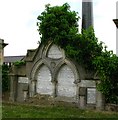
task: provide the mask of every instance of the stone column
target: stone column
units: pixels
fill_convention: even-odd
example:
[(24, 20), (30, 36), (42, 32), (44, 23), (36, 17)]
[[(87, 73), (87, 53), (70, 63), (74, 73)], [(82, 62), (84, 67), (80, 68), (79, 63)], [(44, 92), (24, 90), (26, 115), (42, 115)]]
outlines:
[(13, 102), (15, 102), (17, 97), (17, 91), (18, 83), (18, 79), (17, 75), (10, 75), (10, 96), (9, 100)]
[(31, 85), (30, 90), (31, 88), (30, 93), (30, 97), (33, 97), (36, 93), (36, 86), (37, 80), (33, 80), (31, 81)]

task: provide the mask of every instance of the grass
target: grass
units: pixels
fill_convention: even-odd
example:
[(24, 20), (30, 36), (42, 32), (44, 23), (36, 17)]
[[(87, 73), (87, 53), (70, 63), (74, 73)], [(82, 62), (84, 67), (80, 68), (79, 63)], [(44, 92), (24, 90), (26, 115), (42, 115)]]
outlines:
[(72, 107), (53, 106), (35, 106), (19, 104), (3, 103), (2, 108), (2, 117), (5, 118), (118, 118), (118, 113), (116, 112), (101, 111), (89, 110), (82, 110), (78, 108)]

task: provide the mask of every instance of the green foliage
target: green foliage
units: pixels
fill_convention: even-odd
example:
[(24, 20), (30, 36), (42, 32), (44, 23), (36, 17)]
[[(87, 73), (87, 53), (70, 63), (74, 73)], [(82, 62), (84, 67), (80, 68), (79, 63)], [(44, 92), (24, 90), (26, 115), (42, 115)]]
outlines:
[(13, 63), (13, 65), (18, 66), (25, 65), (27, 63), (24, 61), (17, 61)]
[(59, 45), (60, 47), (64, 49), (67, 57), (72, 58), (78, 63), (84, 66), (86, 69), (94, 71), (98, 71), (99, 76), (101, 81), (100, 84), (98, 84), (97, 88), (105, 95), (108, 102), (117, 103), (118, 103), (118, 92), (117, 94), (118, 88), (118, 56), (114, 55), (112, 51), (107, 51), (102, 42), (98, 43), (98, 41), (95, 35), (94, 31), (92, 27), (86, 30), (82, 30), (82, 34), (79, 34), (78, 30), (78, 26), (77, 21), (78, 23), (79, 17), (77, 16), (77, 12), (73, 11), (70, 10), (70, 6), (66, 3), (61, 6), (50, 7), (50, 4), (46, 5), (46, 7), (45, 11), (41, 13), (38, 17), (39, 22), (37, 24), (39, 33), (41, 36), (41, 42), (47, 45), (48, 41), (52, 41), (55, 44)]
[(103, 46), (102, 48), (102, 43), (98, 43), (98, 41), (96, 37), (95, 36), (94, 31), (92, 27), (91, 27), (87, 30), (83, 30), (83, 34), (76, 34), (75, 37), (76, 35), (75, 39), (71, 40), (72, 42), (69, 43), (68, 41), (68, 45), (67, 43), (66, 48), (64, 48), (66, 52), (66, 53), (69, 57), (73, 58), (79, 63), (83, 64), (85, 67), (86, 68), (89, 70), (94, 70), (94, 66), (92, 60), (93, 62), (94, 57), (99, 56), (102, 52)]
[(2, 68), (2, 92), (8, 91), (9, 89), (9, 79), (8, 75), (9, 73), (9, 69), (8, 65), (4, 65), (3, 63)]
[(98, 111), (96, 112), (95, 110), (91, 110), (87, 109), (84, 110), (77, 108), (70, 106), (72, 107), (67, 106), (67, 102), (66, 104), (65, 102), (66, 106), (58, 106), (60, 105), (51, 106), (47, 105), (49, 106), (43, 105), (39, 106), (37, 105), (33, 106), (32, 104), (21, 104), (6, 103), (4, 104), (3, 102), (2, 107), (2, 114), (3, 120), (6, 119), (13, 118), (18, 119), (16, 118), (20, 119), (21, 118), (26, 119), (30, 118), (28, 119), (34, 118), (35, 120), (35, 118), (40, 120), (45, 119), (57, 120), (58, 119), (66, 120), (79, 119), (80, 117), (80, 119), (84, 118), (82, 119), (87, 119), (87, 118), (89, 119), (94, 118), (92, 119), (99, 120), (101, 118), (103, 119), (101, 120), (106, 120), (110, 118), (113, 119), (118, 118), (118, 116), (117, 112)]
[(117, 104), (118, 104), (118, 91), (117, 93), (118, 89), (118, 58), (115, 54), (114, 55), (112, 51), (107, 51), (105, 47), (105, 51), (103, 52), (102, 53), (102, 54), (94, 59), (93, 62), (95, 66), (97, 71), (98, 71), (100, 78), (101, 82), (102, 83), (98, 84), (97, 88), (98, 86), (98, 90), (100, 90), (104, 95), (105, 93), (106, 99), (107, 97), (106, 102), (111, 102)]
[(77, 13), (74, 11), (71, 12), (70, 10), (70, 6), (66, 3), (61, 6), (50, 7), (50, 4), (46, 5), (46, 7), (45, 11), (40, 14), (42, 15), (39, 15), (37, 19), (41, 22), (38, 22), (37, 24), (39, 28), (38, 31), (40, 32), (38, 33), (42, 35), (41, 40), (42, 42), (46, 42), (47, 41), (52, 40), (56, 43), (59, 43), (63, 45), (64, 46), (66, 45), (69, 40), (73, 37), (74, 37), (75, 33), (77, 33), (78, 28), (77, 30), (78, 25), (77, 22), (79, 18), (78, 16), (77, 18)]

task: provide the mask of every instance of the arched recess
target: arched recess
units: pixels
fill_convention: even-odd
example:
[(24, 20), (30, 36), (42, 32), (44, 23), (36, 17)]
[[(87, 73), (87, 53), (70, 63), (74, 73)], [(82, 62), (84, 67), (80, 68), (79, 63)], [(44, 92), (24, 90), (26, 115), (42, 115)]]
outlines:
[(52, 95), (53, 94), (54, 86), (51, 81), (52, 77), (51, 73), (49, 69), (46, 65), (42, 64), (39, 68), (36, 75), (37, 82), (36, 85), (36, 93), (46, 95)]
[(39, 68), (39, 65), (40, 67), (43, 63), (44, 62), (40, 59), (41, 60), (37, 60), (33, 66), (30, 72), (30, 80), (36, 80), (36, 73)]
[(57, 87), (57, 91), (56, 89), (57, 93), (56, 92), (57, 96), (71, 97), (75, 97), (77, 94), (77, 88), (75, 82), (74, 84), (75, 80), (75, 76), (72, 70), (67, 64), (63, 64), (59, 70), (57, 76), (57, 82), (58, 80)]
[[(51, 83), (52, 78), (52, 74), (49, 68), (41, 58), (40, 60), (39, 60), (33, 65), (30, 75), (30, 81), (31, 79), (30, 86), (30, 92), (32, 92), (36, 94), (37, 93), (39, 94), (52, 95), (53, 93), (54, 86), (52, 82)], [(32, 81), (36, 81), (35, 83)], [(32, 84), (33, 83), (35, 84)]]
[(75, 80), (74, 82), (75, 84), (80, 82), (81, 80), (80, 81), (81, 77), (81, 76), (78, 69), (77, 68), (77, 67), (71, 60), (66, 58), (67, 59), (62, 60), (56, 67), (54, 73), (54, 79), (57, 80), (57, 76), (59, 72), (59, 71), (63, 65), (65, 65), (69, 66), (69, 68), (73, 71)]

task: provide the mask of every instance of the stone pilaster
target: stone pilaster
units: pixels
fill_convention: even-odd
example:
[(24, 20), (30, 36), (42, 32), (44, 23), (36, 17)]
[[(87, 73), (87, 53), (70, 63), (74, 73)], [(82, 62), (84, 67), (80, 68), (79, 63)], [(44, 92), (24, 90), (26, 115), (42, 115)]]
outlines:
[(18, 83), (18, 79), (17, 75), (10, 75), (10, 96), (9, 100), (13, 102), (15, 102), (17, 98), (17, 91)]
[(36, 93), (36, 86), (37, 80), (33, 80), (31, 81), (30, 90), (30, 97), (33, 97)]
[(104, 109), (105, 105), (105, 98), (103, 94), (99, 91), (97, 89), (96, 94), (96, 109), (99, 110), (104, 110), (105, 108)]
[(53, 78), (52, 77), (52, 81), (51, 81), (54, 87), (53, 88), (53, 92), (52, 97), (56, 97), (57, 95), (57, 81)]

